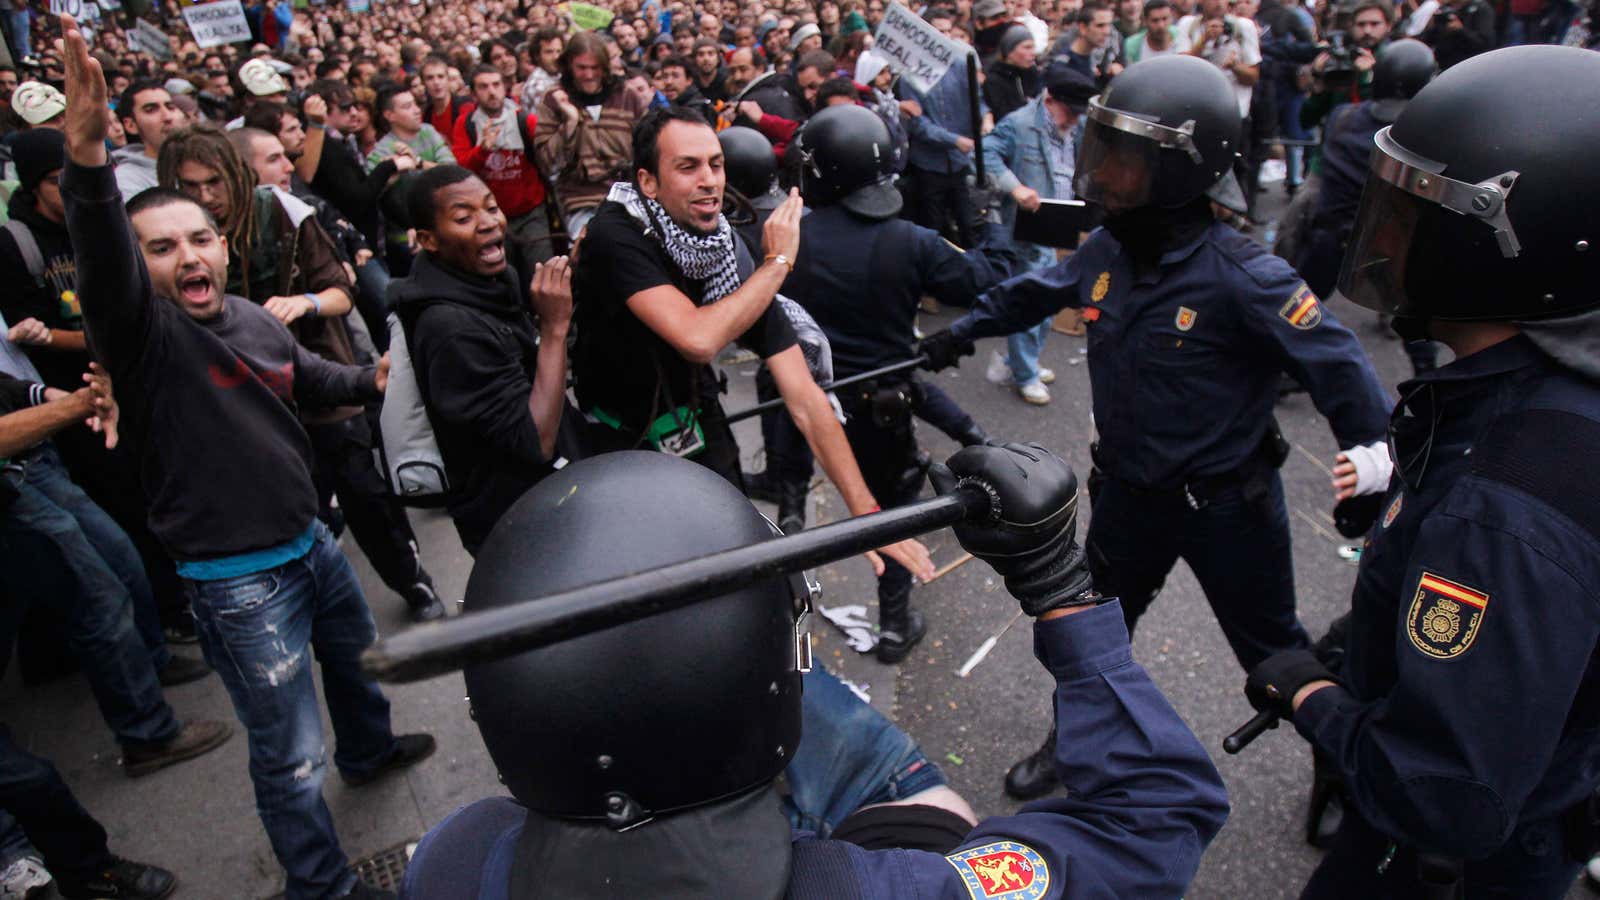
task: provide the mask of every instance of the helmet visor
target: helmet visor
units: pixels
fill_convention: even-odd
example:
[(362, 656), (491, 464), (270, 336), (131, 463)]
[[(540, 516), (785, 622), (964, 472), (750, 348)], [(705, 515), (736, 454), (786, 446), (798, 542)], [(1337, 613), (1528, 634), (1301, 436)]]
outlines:
[(1080, 199), (1098, 204), (1113, 214), (1147, 206), (1172, 206), (1184, 202), (1190, 174), (1199, 156), (1192, 139), (1193, 122), (1176, 129), (1099, 105), (1099, 98), (1092, 98), (1089, 104), (1073, 187)]
[(1357, 304), (1384, 312), (1404, 311), (1407, 254), (1417, 237), (1418, 223), (1429, 217), (1445, 213), (1470, 217), (1492, 230), (1501, 255), (1510, 259), (1520, 255), (1520, 244), (1506, 212), (1506, 201), (1519, 173), (1512, 171), (1474, 185), (1439, 174), (1445, 166), (1410, 153), (1392, 139), (1388, 126), (1377, 133), (1369, 178), (1364, 189), (1351, 244), (1344, 256), (1338, 289)]

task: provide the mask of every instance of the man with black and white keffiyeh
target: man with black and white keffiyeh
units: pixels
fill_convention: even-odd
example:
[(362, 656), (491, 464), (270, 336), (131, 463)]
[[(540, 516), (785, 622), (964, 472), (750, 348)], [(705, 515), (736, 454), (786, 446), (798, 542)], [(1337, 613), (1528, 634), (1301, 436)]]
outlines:
[[(594, 424), (589, 430), (600, 445), (621, 450), (653, 443), (667, 452), (703, 440), (704, 447), (684, 454), (742, 487), (738, 450), (718, 402), (709, 363), (735, 339), (761, 354), (790, 415), (854, 516), (878, 511), (879, 503), (868, 488), (842, 428), (836, 407), (817, 385), (831, 379), (831, 356), (826, 339), (807, 313), (777, 294), (799, 251), (800, 198), (795, 192), (767, 219), (759, 264), (721, 215), (724, 183), (721, 143), (703, 118), (672, 107), (652, 111), (636, 126), (633, 137), (635, 184), (615, 186), (590, 223), (578, 250), (574, 282), (576, 347), (572, 359), (579, 405)], [(881, 549), (920, 578), (934, 572), (926, 547), (910, 539)], [(690, 421), (704, 432), (687, 440), (650, 441), (651, 425), (659, 436), (664, 414), (687, 408)], [(870, 552), (875, 570), (882, 571), (883, 559)]]

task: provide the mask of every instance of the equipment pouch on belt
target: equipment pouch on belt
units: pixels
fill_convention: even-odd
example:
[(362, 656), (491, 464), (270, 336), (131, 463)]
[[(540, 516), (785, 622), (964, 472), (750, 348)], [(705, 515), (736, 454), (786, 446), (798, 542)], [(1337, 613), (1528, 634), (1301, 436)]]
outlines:
[(911, 398), (906, 384), (883, 385), (874, 384), (869, 386), (870, 393), (863, 393), (870, 406), (873, 421), (877, 426), (888, 429), (902, 427), (911, 416)]
[(1255, 503), (1262, 500), (1269, 494), (1274, 474), (1287, 461), (1291, 448), (1275, 418), (1269, 419), (1269, 425), (1256, 451), (1246, 465), (1251, 470), (1241, 483), (1242, 496), (1246, 502)]

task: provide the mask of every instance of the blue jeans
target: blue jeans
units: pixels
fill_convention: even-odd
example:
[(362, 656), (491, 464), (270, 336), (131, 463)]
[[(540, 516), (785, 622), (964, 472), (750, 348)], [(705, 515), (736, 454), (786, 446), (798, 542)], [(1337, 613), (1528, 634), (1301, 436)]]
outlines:
[(13, 49), (18, 53), (17, 63), (24, 57), (32, 56), (31, 39), (31, 18), (29, 13), (25, 8), (18, 10), (14, 9), (10, 14), (11, 18), (14, 45)]
[[(1051, 319), (1047, 318), (1040, 324), (1007, 336), (1007, 361), (1014, 381), (1019, 387), (1039, 380), (1039, 358), (1045, 341), (1050, 331)], [(1023, 261), (1030, 271), (1054, 264), (1056, 260), (1055, 251), (1051, 248), (1028, 244), (1019, 244), (1018, 248), (1022, 255)]]
[(376, 628), (354, 573), (326, 526), (317, 521), (313, 546), (304, 557), (276, 568), (218, 581), (185, 581), (205, 657), (221, 677), (248, 736), (250, 769), (258, 811), (279, 862), (287, 872), (287, 897), (297, 900), (343, 895), (356, 879), (340, 846), (331, 816), (322, 796), (326, 756), (316, 691), (310, 666), (312, 652), (321, 666), (326, 699), (336, 738), (335, 762), (346, 774), (370, 774), (388, 760), (396, 744), (390, 728), (389, 704), (374, 682), (360, 671), (359, 655), (376, 640)]
[(923, 754), (916, 742), (819, 665), (803, 679), (802, 740), (784, 773), (791, 792), (782, 802), (792, 828), (826, 838), (846, 818), (864, 806), (903, 799), (948, 783), (941, 770)]
[(42, 859), (40, 852), (32, 844), (18, 821), (9, 813), (0, 808), (0, 872), (25, 856), (33, 856)]
[[(9, 574), (5, 587), (9, 602), (0, 607), (0, 641), (8, 653), (28, 606), (36, 602), (58, 604), (65, 620), (68, 645), (79, 660), (103, 717), (124, 747), (165, 743), (177, 734), (181, 726), (162, 694), (156, 671), (169, 660), (149, 584), (137, 551), (128, 537), (69, 477), (53, 446), (46, 444), (25, 458), (25, 474), (18, 497), (0, 518), (0, 567)], [(148, 622), (135, 623), (141, 605), (148, 611)]]
[(25, 844), (29, 839), (35, 844), (46, 867), (57, 873), (92, 870), (104, 865), (111, 860), (105, 830), (78, 802), (51, 763), (22, 749), (12, 739), (8, 729), (0, 725), (0, 808), (6, 809), (12, 829), (26, 832)]

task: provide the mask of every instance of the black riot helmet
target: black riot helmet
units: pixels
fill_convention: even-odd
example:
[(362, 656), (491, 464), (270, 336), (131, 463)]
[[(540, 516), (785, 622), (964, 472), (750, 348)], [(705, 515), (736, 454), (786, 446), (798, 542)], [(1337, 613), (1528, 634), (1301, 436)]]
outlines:
[[(607, 852), (647, 846), (664, 832), (673, 846), (672, 823), (699, 822), (689, 830), (726, 829), (733, 808), (778, 776), (801, 739), (801, 668), (809, 668), (809, 641), (799, 627), (811, 600), (803, 577), (756, 580), (737, 591), (464, 670), (471, 711), (504, 784), (544, 828), (581, 842), (616, 842)], [(479, 553), (465, 594), (469, 614), (772, 538), (778, 533), (738, 490), (703, 466), (659, 452), (608, 453), (565, 467), (526, 493), (501, 519)], [(747, 832), (772, 835), (785, 862), (789, 830), (775, 804), (757, 804)]]
[(1353, 237), (1340, 278), (1340, 291), (1360, 305), (1399, 316), (1459, 321), (1536, 319), (1580, 312), (1600, 305), (1600, 168), (1593, 164), (1594, 147), (1600, 146), (1600, 118), (1586, 113), (1600, 96), (1600, 54), (1573, 48), (1526, 46), (1491, 51), (1451, 67), (1421, 90), (1390, 127), (1380, 130)]
[(1374, 66), (1371, 88), (1373, 100), (1411, 99), (1439, 72), (1432, 48), (1418, 40), (1408, 38), (1391, 42), (1382, 50)]
[(808, 206), (821, 207), (838, 203), (855, 213), (874, 219), (886, 219), (898, 214), (902, 205), (902, 198), (893, 183), (894, 146), (887, 127), (875, 113), (858, 105), (842, 104), (825, 108), (810, 118), (802, 128), (793, 146), (799, 151), (801, 162), (801, 193)]
[(748, 199), (764, 195), (772, 188), (777, 172), (777, 160), (772, 144), (758, 132), (746, 126), (732, 126), (717, 133), (723, 151), (726, 183)]
[(1112, 215), (1147, 207), (1178, 208), (1206, 194), (1229, 208), (1243, 209), (1243, 198), (1231, 169), (1240, 147), (1242, 120), (1232, 86), (1215, 66), (1199, 58), (1181, 55), (1155, 58), (1129, 67), (1112, 79), (1105, 93), (1089, 102), (1074, 186), (1079, 198), (1102, 205)]

